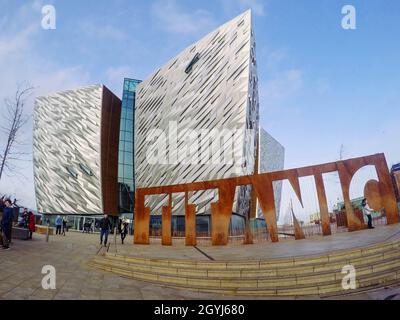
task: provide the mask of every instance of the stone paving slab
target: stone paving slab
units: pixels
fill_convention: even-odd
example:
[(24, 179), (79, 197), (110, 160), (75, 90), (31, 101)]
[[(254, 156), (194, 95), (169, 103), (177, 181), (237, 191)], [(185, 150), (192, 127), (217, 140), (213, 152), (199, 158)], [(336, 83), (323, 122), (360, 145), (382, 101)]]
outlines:
[[(59, 300), (86, 300), (109, 299), (125, 300), (140, 299), (170, 300), (195, 299), (213, 300), (218, 299), (265, 299), (261, 298), (231, 296), (212, 293), (203, 293), (182, 289), (174, 289), (149, 283), (121, 277), (111, 273), (103, 272), (87, 267), (86, 263), (94, 257), (99, 250), (98, 235), (92, 235), (70, 232), (65, 236), (51, 236), (49, 242), (45, 242), (45, 236), (35, 234), (33, 241), (14, 240), (9, 251), (0, 251), (0, 299)], [(334, 246), (334, 237), (324, 239), (325, 244), (315, 241), (310, 247), (307, 243), (313, 240), (306, 240), (299, 242), (293, 242), (296, 248), (282, 250), (281, 256), (296, 252), (307, 254), (313, 249), (322, 252), (330, 248), (343, 248), (352, 238), (353, 244), (358, 245), (372, 244), (390, 237), (397, 237), (399, 226), (384, 226), (374, 234), (366, 230), (364, 234), (350, 233), (337, 240)], [(111, 251), (116, 249), (118, 253), (125, 252), (136, 255), (144, 255), (159, 258), (195, 259), (207, 261), (208, 258), (195, 249), (182, 246), (176, 249), (157, 246), (136, 246), (132, 245), (133, 240), (131, 236), (124, 245), (110, 246)], [(225, 248), (202, 247), (207, 253), (222, 259), (233, 258), (248, 259), (255, 256), (255, 251), (264, 258), (278, 256), (278, 247), (289, 247), (293, 244), (287, 241), (277, 244), (266, 243), (261, 245), (247, 246), (229, 246)], [(42, 276), (41, 272), (44, 265), (53, 265), (56, 269), (56, 290), (44, 290), (41, 286)], [(384, 290), (371, 293), (364, 293), (346, 297), (346, 299), (383, 299), (387, 296)], [(304, 299), (301, 297), (280, 297), (271, 299)], [(304, 297), (308, 299), (320, 299), (316, 297)], [(343, 299), (343, 297), (334, 297), (333, 299)]]

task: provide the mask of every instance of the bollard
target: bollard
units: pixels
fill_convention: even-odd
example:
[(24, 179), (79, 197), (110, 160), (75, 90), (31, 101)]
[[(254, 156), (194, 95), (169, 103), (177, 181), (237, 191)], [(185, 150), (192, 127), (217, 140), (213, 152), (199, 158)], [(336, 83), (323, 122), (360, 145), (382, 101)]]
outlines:
[(116, 243), (117, 239), (116, 241), (117, 235), (117, 227), (115, 227), (114, 230), (114, 242), (115, 252), (117, 252), (117, 248)]
[(46, 238), (46, 242), (50, 241), (49, 240), (49, 233), (50, 223), (47, 224)]

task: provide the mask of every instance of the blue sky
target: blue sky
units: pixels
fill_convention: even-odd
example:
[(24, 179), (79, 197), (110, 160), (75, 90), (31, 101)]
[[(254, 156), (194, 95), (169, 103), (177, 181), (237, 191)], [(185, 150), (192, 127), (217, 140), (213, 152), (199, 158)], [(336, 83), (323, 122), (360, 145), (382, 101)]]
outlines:
[[(253, 9), (258, 62), (261, 120), (262, 126), (286, 147), (286, 168), (296, 167), (338, 160), (340, 145), (344, 145), (344, 158), (385, 152), (389, 165), (400, 161), (399, 135), (400, 97), (400, 40), (400, 2), (396, 0), (341, 1), (327, 0), (212, 0), (205, 1), (167, 0), (150, 1), (146, 0), (86, 1), (60, 0), (32, 1), (0, 0), (0, 99), (12, 95), (17, 82), (26, 81), (37, 87), (35, 95), (39, 95), (93, 83), (104, 83), (120, 97), (123, 77), (143, 79), (186, 47), (222, 24), (249, 8)], [(10, 176), (0, 182), (0, 192), (14, 194), (29, 206), (35, 206), (32, 180), (31, 163), (22, 164), (21, 171), (25, 176)], [(41, 7), (46, 4), (55, 5), (57, 15), (57, 30), (43, 30), (41, 26)], [(348, 3), (357, 9), (357, 30), (343, 30), (341, 8)], [(25, 132), (28, 145), (32, 127)], [(30, 103), (28, 113), (33, 108)]]

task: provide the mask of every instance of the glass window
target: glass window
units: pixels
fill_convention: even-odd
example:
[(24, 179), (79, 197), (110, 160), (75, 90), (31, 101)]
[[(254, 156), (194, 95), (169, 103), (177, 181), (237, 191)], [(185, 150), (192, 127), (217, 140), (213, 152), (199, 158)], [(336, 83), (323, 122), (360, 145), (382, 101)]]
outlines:
[(199, 61), (200, 57), (200, 55), (201, 54), (197, 53), (196, 54), (191, 61), (185, 70), (185, 74), (186, 72), (187, 74), (191, 72), (195, 64)]
[(79, 165), (82, 171), (89, 176), (93, 176), (94, 175), (92, 170), (91, 169), (91, 168), (84, 164), (80, 163)]
[(126, 124), (125, 127), (125, 131), (128, 132), (132, 133), (133, 131), (133, 121), (127, 120), (125, 124)]
[(120, 151), (124, 152), (125, 150), (125, 141), (120, 141), (119, 147), (119, 151)]
[(126, 117), (124, 117), (128, 120), (132, 121), (133, 119), (133, 110), (130, 110), (130, 112), (126, 113)]
[(128, 142), (133, 142), (133, 133), (131, 132), (125, 132), (125, 138), (124, 140)]
[(119, 163), (123, 163), (124, 161), (124, 152), (120, 150), (119, 153), (119, 157), (118, 160), (119, 158)]
[(123, 164), (120, 163), (118, 166), (118, 176), (120, 177), (124, 177), (124, 168)]
[(127, 143), (129, 142), (125, 143), (124, 151), (127, 152), (133, 152), (133, 143), (131, 142)]
[(132, 180), (133, 176), (133, 166), (129, 165), (126, 165), (124, 169), (124, 175), (126, 178), (128, 182), (130, 179), (130, 182), (134, 180)]
[(130, 81), (126, 80), (124, 83), (124, 91), (130, 90), (129, 89), (130, 85)]
[(134, 91), (136, 87), (136, 83), (135, 82), (131, 82), (130, 81), (128, 90), (132, 92), (133, 91)]
[(128, 165), (133, 165), (133, 153), (126, 152), (124, 156), (124, 163)]
[(69, 166), (65, 168), (67, 169), (67, 170), (70, 175), (71, 176), (76, 179), (78, 179), (78, 173), (73, 167)]
[(126, 118), (127, 116), (127, 112), (126, 108), (122, 108), (121, 114), (121, 118)]
[(120, 129), (120, 130), (125, 131), (126, 125), (126, 118), (121, 118)]

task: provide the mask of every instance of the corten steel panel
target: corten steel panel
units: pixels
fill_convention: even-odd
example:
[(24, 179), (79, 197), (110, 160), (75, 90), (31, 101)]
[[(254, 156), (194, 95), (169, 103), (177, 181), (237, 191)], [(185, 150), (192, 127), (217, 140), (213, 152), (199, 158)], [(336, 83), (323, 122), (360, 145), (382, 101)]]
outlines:
[(145, 194), (138, 191), (135, 197), (135, 208), (134, 231), (134, 244), (149, 244), (149, 239), (150, 215), (151, 209), (144, 206), (145, 198)]
[(172, 238), (171, 233), (172, 225), (171, 227), (172, 211), (172, 196), (170, 193), (169, 198), (169, 202), (168, 206), (162, 207), (162, 245), (172, 245)]
[(188, 201), (188, 194), (186, 191), (185, 198), (185, 235), (186, 239), (185, 242), (186, 246), (196, 246), (197, 243), (196, 238), (196, 205), (194, 204), (189, 204)]
[(118, 216), (118, 160), (119, 138), (120, 121), (121, 111), (121, 100), (105, 87), (103, 88), (102, 107), (101, 142), (101, 159), (102, 181), (103, 207), (104, 212), (114, 216)]
[(356, 165), (353, 163), (347, 163), (347, 165), (343, 162), (336, 164), (338, 165), (338, 169), (342, 190), (344, 202), (347, 214), (348, 228), (351, 231), (361, 230), (365, 227), (363, 222), (355, 215), (351, 202), (350, 195), (350, 185), (352, 177), (357, 170), (358, 165)]
[(371, 180), (366, 183), (364, 190), (364, 194), (367, 199), (368, 199), (368, 203), (371, 208), (376, 211), (380, 211), (384, 206), (383, 207), (382, 197), (382, 193), (380, 189), (380, 183), (374, 180)]
[(322, 231), (324, 236), (332, 235), (331, 234), (330, 217), (327, 203), (327, 199), (326, 194), (322, 173), (318, 172), (314, 172), (314, 177), (316, 185), (318, 199), (322, 224)]
[(223, 245), (227, 244), (228, 240), (229, 232), (229, 226), (231, 218), (232, 212), (232, 206), (233, 206), (236, 187), (235, 183), (231, 182), (231, 183), (228, 182), (220, 186), (219, 191), (219, 197), (220, 201), (211, 205), (212, 210), (211, 211), (212, 243), (214, 245)]
[(292, 212), (293, 221), (295, 236), (295, 240), (300, 240), (305, 239), (305, 236), (303, 231), (294, 213)]
[(250, 180), (253, 186), (258, 200), (261, 208), (263, 212), (267, 226), (268, 231), (272, 242), (278, 242), (278, 233), (276, 216), (276, 212), (274, 196), (273, 191), (273, 183), (270, 175), (266, 174), (261, 174), (257, 176), (250, 177)]
[[(399, 223), (399, 215), (393, 186), (384, 154), (376, 154), (376, 155), (290, 170), (218, 180), (185, 184), (147, 188), (139, 188), (136, 192), (135, 237), (135, 243), (148, 243), (150, 209), (144, 207), (144, 199), (146, 195), (167, 194), (185, 192), (186, 215), (186, 221), (190, 223), (187, 227), (187, 235), (193, 235), (193, 220), (195, 205), (188, 205), (187, 192), (211, 189), (219, 189), (220, 201), (212, 204), (213, 211), (212, 224), (215, 225), (212, 229), (213, 244), (226, 244), (229, 225), (227, 221), (231, 218), (232, 195), (236, 186), (252, 184), (264, 215), (271, 239), (274, 243), (279, 240), (278, 236), (272, 182), (278, 180), (289, 180), (301, 203), (302, 203), (299, 177), (315, 176), (320, 188), (320, 203), (324, 202), (321, 174), (338, 171), (346, 206), (346, 211), (349, 231), (363, 229), (365, 226), (355, 214), (350, 204), (349, 189), (352, 178), (357, 171), (366, 165), (374, 165), (377, 171), (379, 180), (379, 188), (370, 186), (369, 191), (375, 190), (375, 197), (378, 189), (381, 197), (381, 201), (386, 213), (388, 224)], [(371, 197), (372, 192), (367, 192), (367, 197)], [(190, 243), (195, 243), (195, 239), (190, 238)], [(301, 231), (297, 230), (300, 238)], [(370, 202), (377, 202), (374, 198)]]

